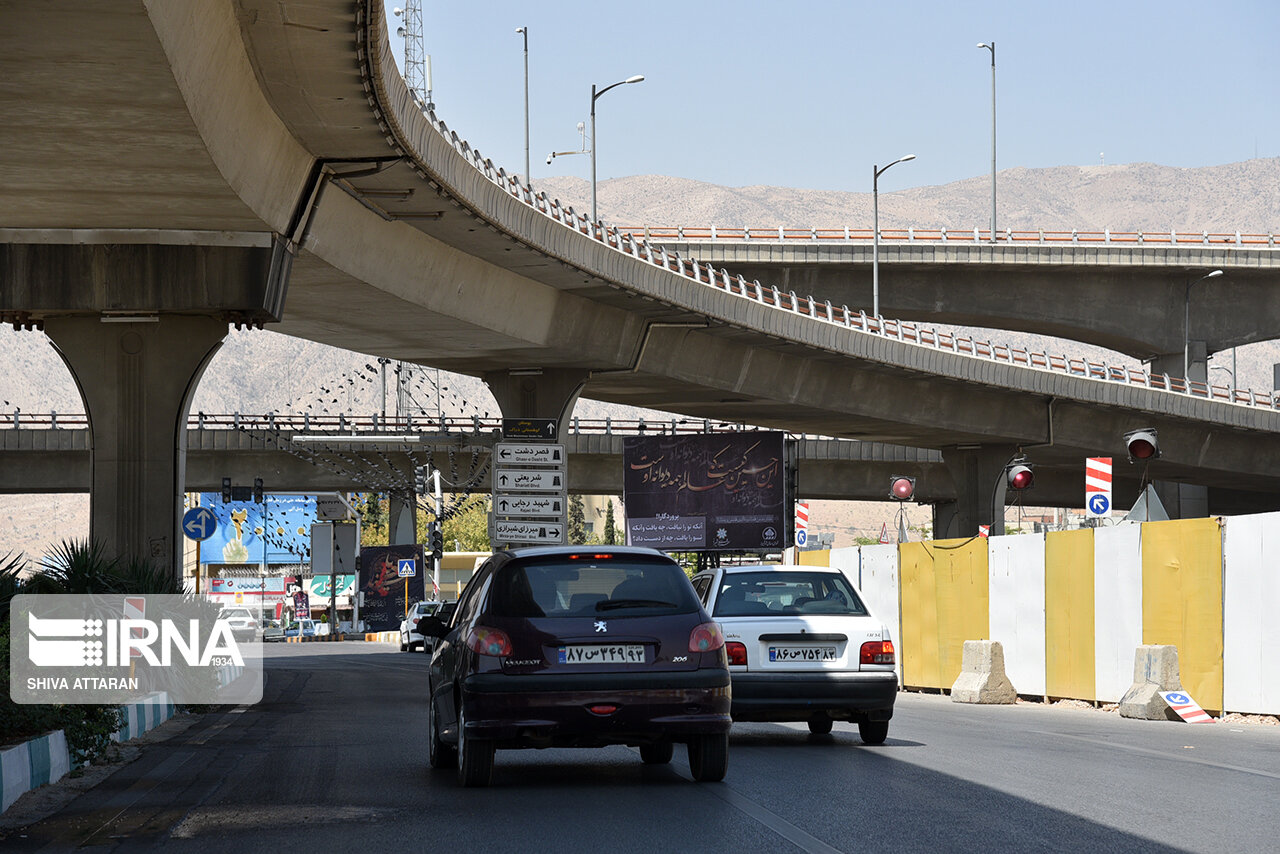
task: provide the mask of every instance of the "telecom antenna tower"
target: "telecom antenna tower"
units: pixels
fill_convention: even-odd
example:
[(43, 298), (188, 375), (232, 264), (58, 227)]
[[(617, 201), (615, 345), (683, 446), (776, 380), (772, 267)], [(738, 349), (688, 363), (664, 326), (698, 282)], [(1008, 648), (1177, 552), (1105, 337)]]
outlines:
[(430, 56), (425, 54), (422, 18), (421, 0), (407, 0), (404, 8), (394, 8), (394, 15), (401, 19), (402, 23), (397, 29), (397, 34), (404, 39), (405, 71), (405, 78), (411, 90), (428, 111), (433, 110), (431, 83)]

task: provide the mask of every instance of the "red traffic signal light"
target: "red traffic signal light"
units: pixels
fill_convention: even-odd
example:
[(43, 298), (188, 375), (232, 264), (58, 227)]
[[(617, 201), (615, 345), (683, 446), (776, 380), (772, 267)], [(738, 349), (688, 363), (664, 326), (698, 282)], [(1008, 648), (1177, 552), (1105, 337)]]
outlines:
[(1157, 435), (1157, 431), (1153, 428), (1142, 428), (1124, 434), (1129, 459), (1131, 463), (1150, 460), (1161, 456)]
[(891, 477), (891, 486), (889, 496), (893, 499), (899, 501), (905, 501), (910, 500), (914, 497), (915, 478), (907, 476), (895, 476)]
[(1013, 462), (1006, 468), (1006, 479), (1008, 487), (1016, 491), (1021, 491), (1031, 488), (1034, 484), (1034, 474), (1032, 465), (1024, 459)]

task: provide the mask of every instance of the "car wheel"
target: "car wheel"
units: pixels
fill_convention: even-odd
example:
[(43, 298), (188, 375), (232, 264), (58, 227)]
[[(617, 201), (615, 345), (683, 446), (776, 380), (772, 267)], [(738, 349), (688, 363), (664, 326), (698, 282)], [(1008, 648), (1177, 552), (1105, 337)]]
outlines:
[(688, 758), (692, 775), (696, 781), (703, 782), (722, 781), (727, 772), (728, 752), (728, 733), (692, 736), (688, 744)]
[(494, 761), (495, 747), (493, 741), (468, 737), (465, 731), (465, 716), (459, 701), (457, 762), (459, 783), (465, 787), (484, 787), (490, 783)]
[(833, 721), (827, 714), (816, 714), (808, 720), (808, 728), (811, 733), (817, 735), (825, 735), (831, 733), (833, 726)]
[(889, 726), (889, 721), (865, 721), (858, 724), (860, 738), (865, 744), (872, 745), (880, 745), (884, 743), (887, 737)]
[(639, 751), (643, 762), (647, 764), (666, 764), (672, 760), (674, 753), (674, 744), (668, 740), (656, 743), (640, 745)]
[(407, 640), (404, 634), (401, 634), (400, 639), (400, 646), (399, 648), (401, 652), (407, 651), (408, 647)]
[(455, 747), (442, 742), (439, 732), (438, 720), (434, 710), (434, 702), (429, 700), (428, 706), (429, 766), (434, 769), (447, 769), (454, 768), (457, 763), (457, 752)]

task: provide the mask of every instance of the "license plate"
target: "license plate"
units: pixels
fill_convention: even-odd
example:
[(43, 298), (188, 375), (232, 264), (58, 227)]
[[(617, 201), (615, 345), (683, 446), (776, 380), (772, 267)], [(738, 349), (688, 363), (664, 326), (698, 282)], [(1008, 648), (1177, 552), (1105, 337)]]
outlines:
[(837, 651), (835, 646), (769, 646), (769, 661), (774, 662), (814, 662), (835, 661), (837, 657)]
[(559, 664), (627, 664), (636, 663), (641, 664), (645, 662), (645, 647), (641, 644), (622, 644), (618, 645), (579, 645), (560, 647), (558, 651)]

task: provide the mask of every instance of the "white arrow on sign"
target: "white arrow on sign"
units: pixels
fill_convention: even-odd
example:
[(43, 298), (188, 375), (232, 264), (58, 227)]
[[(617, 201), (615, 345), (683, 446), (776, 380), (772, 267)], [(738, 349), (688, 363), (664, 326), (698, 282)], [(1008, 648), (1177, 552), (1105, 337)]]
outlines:
[(516, 495), (496, 493), (493, 499), (494, 512), (499, 515), (525, 517), (530, 516), (542, 518), (560, 517), (564, 514), (565, 502), (563, 495), (552, 496), (530, 495)]
[(506, 469), (499, 468), (494, 471), (493, 480), (495, 491), (520, 492), (561, 492), (564, 488), (565, 479), (563, 470), (545, 470), (541, 471)]

